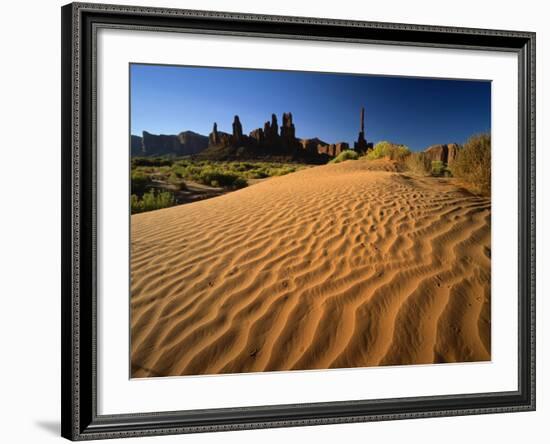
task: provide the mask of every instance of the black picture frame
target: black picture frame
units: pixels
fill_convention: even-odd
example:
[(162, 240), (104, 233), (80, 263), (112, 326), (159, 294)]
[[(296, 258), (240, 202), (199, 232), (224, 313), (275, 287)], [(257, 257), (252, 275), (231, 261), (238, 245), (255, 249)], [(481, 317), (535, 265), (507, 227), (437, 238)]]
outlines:
[[(535, 33), (312, 18), (274, 16), (95, 4), (73, 3), (62, 7), (62, 80), (62, 331), (62, 436), (71, 440), (78, 440), (323, 424), (524, 411), (535, 410)], [(98, 27), (185, 32), (362, 43), (367, 43), (514, 52), (517, 56), (519, 68), (519, 127), (518, 148), (519, 170), (518, 195), (519, 199), (518, 338), (518, 391), (503, 392), (304, 404), (109, 415), (97, 415), (96, 344), (96, 177), (95, 40)]]

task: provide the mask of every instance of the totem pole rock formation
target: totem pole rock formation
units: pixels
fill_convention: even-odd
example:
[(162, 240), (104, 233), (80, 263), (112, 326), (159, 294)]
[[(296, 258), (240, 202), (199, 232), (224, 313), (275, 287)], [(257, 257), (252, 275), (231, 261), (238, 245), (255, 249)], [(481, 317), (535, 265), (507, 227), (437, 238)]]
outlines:
[(281, 137), (289, 139), (294, 139), (295, 137), (295, 127), (292, 121), (292, 113), (288, 112), (290, 113), (283, 113), (282, 120), (283, 118), (283, 123), (281, 127)]
[(243, 132), (241, 123), (238, 115), (234, 115), (234, 121), (232, 125), (233, 131), (232, 136), (232, 143), (236, 146), (237, 146), (242, 143), (243, 139)]
[(213, 131), (209, 134), (208, 139), (208, 146), (229, 146), (231, 143), (232, 135), (218, 130), (216, 121), (213, 125)]
[(283, 113), (282, 120), (281, 133), (282, 145), (284, 150), (287, 151), (296, 145), (295, 131), (295, 127), (292, 121), (292, 115), (289, 111), (289, 113)]
[(217, 145), (220, 143), (219, 136), (217, 128), (217, 124), (215, 121), (213, 125), (213, 130), (211, 134), (209, 136), (209, 141), (210, 145)]
[(359, 133), (357, 142), (355, 142), (354, 146), (355, 150), (362, 153), (367, 151), (368, 149), (368, 145), (365, 136), (364, 125), (365, 111), (364, 107), (361, 108), (360, 119), (360, 131)]
[(272, 114), (271, 119), (265, 122), (263, 128), (255, 128), (247, 134), (243, 134), (243, 127), (238, 115), (235, 115), (232, 125), (232, 133), (230, 134), (218, 130), (217, 123), (213, 123), (213, 128), (208, 138), (208, 147), (202, 154), (213, 158), (221, 158), (225, 159), (234, 157), (247, 158), (254, 158), (274, 156), (281, 156), (287, 158), (316, 163), (325, 163), (332, 157), (339, 154), (343, 150), (348, 148), (348, 144), (344, 142), (329, 144), (317, 138), (307, 139), (297, 139), (292, 113), (285, 112), (282, 116), (282, 123), (279, 130), (277, 116)]
[(250, 132), (249, 137), (255, 140), (257, 142), (255, 143), (261, 144), (264, 140), (264, 132), (261, 127), (256, 129)]
[(272, 144), (276, 142), (276, 140), (278, 137), (278, 125), (277, 118), (275, 114), (272, 114), (272, 117), (271, 122), (267, 121), (265, 122), (263, 131), (264, 137), (266, 141), (267, 142)]

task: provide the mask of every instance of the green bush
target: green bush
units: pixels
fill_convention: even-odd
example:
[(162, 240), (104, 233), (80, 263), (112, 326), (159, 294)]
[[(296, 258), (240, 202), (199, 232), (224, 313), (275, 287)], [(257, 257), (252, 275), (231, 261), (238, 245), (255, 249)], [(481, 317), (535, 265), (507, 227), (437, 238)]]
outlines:
[(445, 165), (442, 161), (438, 160), (436, 160), (431, 162), (431, 172), (432, 176), (438, 176), (436, 177), (442, 176), (445, 169)]
[(296, 171), (296, 167), (285, 166), (283, 166), (279, 168), (271, 168), (268, 170), (269, 174), (269, 176), (282, 176)]
[(140, 201), (137, 195), (136, 194), (132, 194), (130, 197), (130, 200), (131, 214), (136, 214), (134, 213), (140, 212)]
[(455, 160), (449, 167), (454, 177), (460, 178), (468, 182), (479, 192), (488, 195), (491, 191), (491, 138), (490, 134), (482, 133), (484, 134), (475, 135), (470, 138), (459, 152)]
[(255, 170), (250, 170), (247, 175), (249, 178), (254, 179), (260, 179), (269, 177), (269, 174), (263, 169), (253, 169)]
[(408, 170), (420, 175), (424, 176), (428, 176), (431, 174), (432, 168), (431, 160), (429, 158), (424, 152), (411, 152), (404, 160), (405, 166)]
[(173, 173), (169, 176), (168, 181), (169, 183), (176, 187), (176, 189), (181, 190), (187, 190), (187, 187), (185, 183), (181, 178), (181, 175), (178, 175), (178, 173)]
[(132, 171), (131, 176), (131, 190), (132, 194), (136, 194), (141, 195), (144, 193), (151, 183), (151, 180), (149, 176), (143, 172), (139, 171)]
[(336, 157), (329, 162), (332, 163), (339, 163), (348, 160), (356, 160), (360, 157), (359, 156), (357, 152), (353, 150), (344, 150)]
[(403, 161), (410, 153), (408, 146), (395, 144), (387, 141), (378, 142), (367, 154), (366, 157), (369, 160), (375, 160), (381, 158), (386, 158), (398, 161)]
[[(199, 178), (199, 182), (208, 185), (226, 187), (231, 187), (239, 176), (237, 174), (227, 173), (221, 170), (216, 169), (212, 168), (204, 168), (200, 173)], [(217, 185), (211, 185), (214, 181)]]
[(281, 176), (298, 170), (304, 167), (303, 165), (276, 162), (236, 161), (212, 161), (187, 158), (174, 160), (171, 166), (166, 165), (156, 166), (132, 166), (132, 178), (136, 179), (132, 184), (132, 194), (136, 194), (139, 198), (152, 187), (153, 182), (157, 182), (157, 186), (163, 187), (163, 181), (171, 185), (169, 189), (177, 188), (183, 190), (188, 188), (186, 182), (192, 181), (211, 186), (233, 189), (241, 188), (248, 185), (247, 179), (261, 179), (274, 176)]
[(236, 189), (244, 188), (244, 187), (248, 186), (248, 182), (244, 179), (240, 177), (238, 177), (233, 183), (233, 187)]
[(132, 168), (139, 166), (171, 166), (173, 163), (173, 161), (169, 159), (159, 158), (137, 157), (134, 157), (132, 160)]
[(237, 162), (233, 165), (233, 169), (237, 171), (244, 172), (255, 168), (254, 164), (247, 162)]
[(169, 192), (156, 192), (152, 189), (139, 198), (136, 194), (132, 194), (130, 200), (132, 214), (149, 211), (160, 209), (172, 206), (176, 203), (173, 194)]

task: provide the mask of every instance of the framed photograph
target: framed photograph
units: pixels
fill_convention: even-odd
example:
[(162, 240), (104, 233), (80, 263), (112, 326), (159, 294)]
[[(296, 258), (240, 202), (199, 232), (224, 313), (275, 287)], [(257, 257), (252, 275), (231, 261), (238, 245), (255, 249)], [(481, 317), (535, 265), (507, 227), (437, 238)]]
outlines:
[(75, 3), (62, 7), (62, 436), (76, 440), (523, 411), (535, 410), (535, 34), (523, 32)]

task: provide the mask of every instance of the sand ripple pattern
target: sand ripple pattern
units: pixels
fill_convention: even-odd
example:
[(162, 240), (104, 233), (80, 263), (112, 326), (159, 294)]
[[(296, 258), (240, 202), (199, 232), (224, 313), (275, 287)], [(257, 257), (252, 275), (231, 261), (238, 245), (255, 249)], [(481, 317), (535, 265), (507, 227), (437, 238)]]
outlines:
[(446, 179), (418, 178), (399, 172), (391, 162), (357, 161), (316, 167), (266, 181), (226, 195), (199, 202), (131, 216), (131, 360), (133, 377), (141, 377), (360, 367), (386, 365), (441, 363), (490, 360), (490, 200), (462, 191)]

